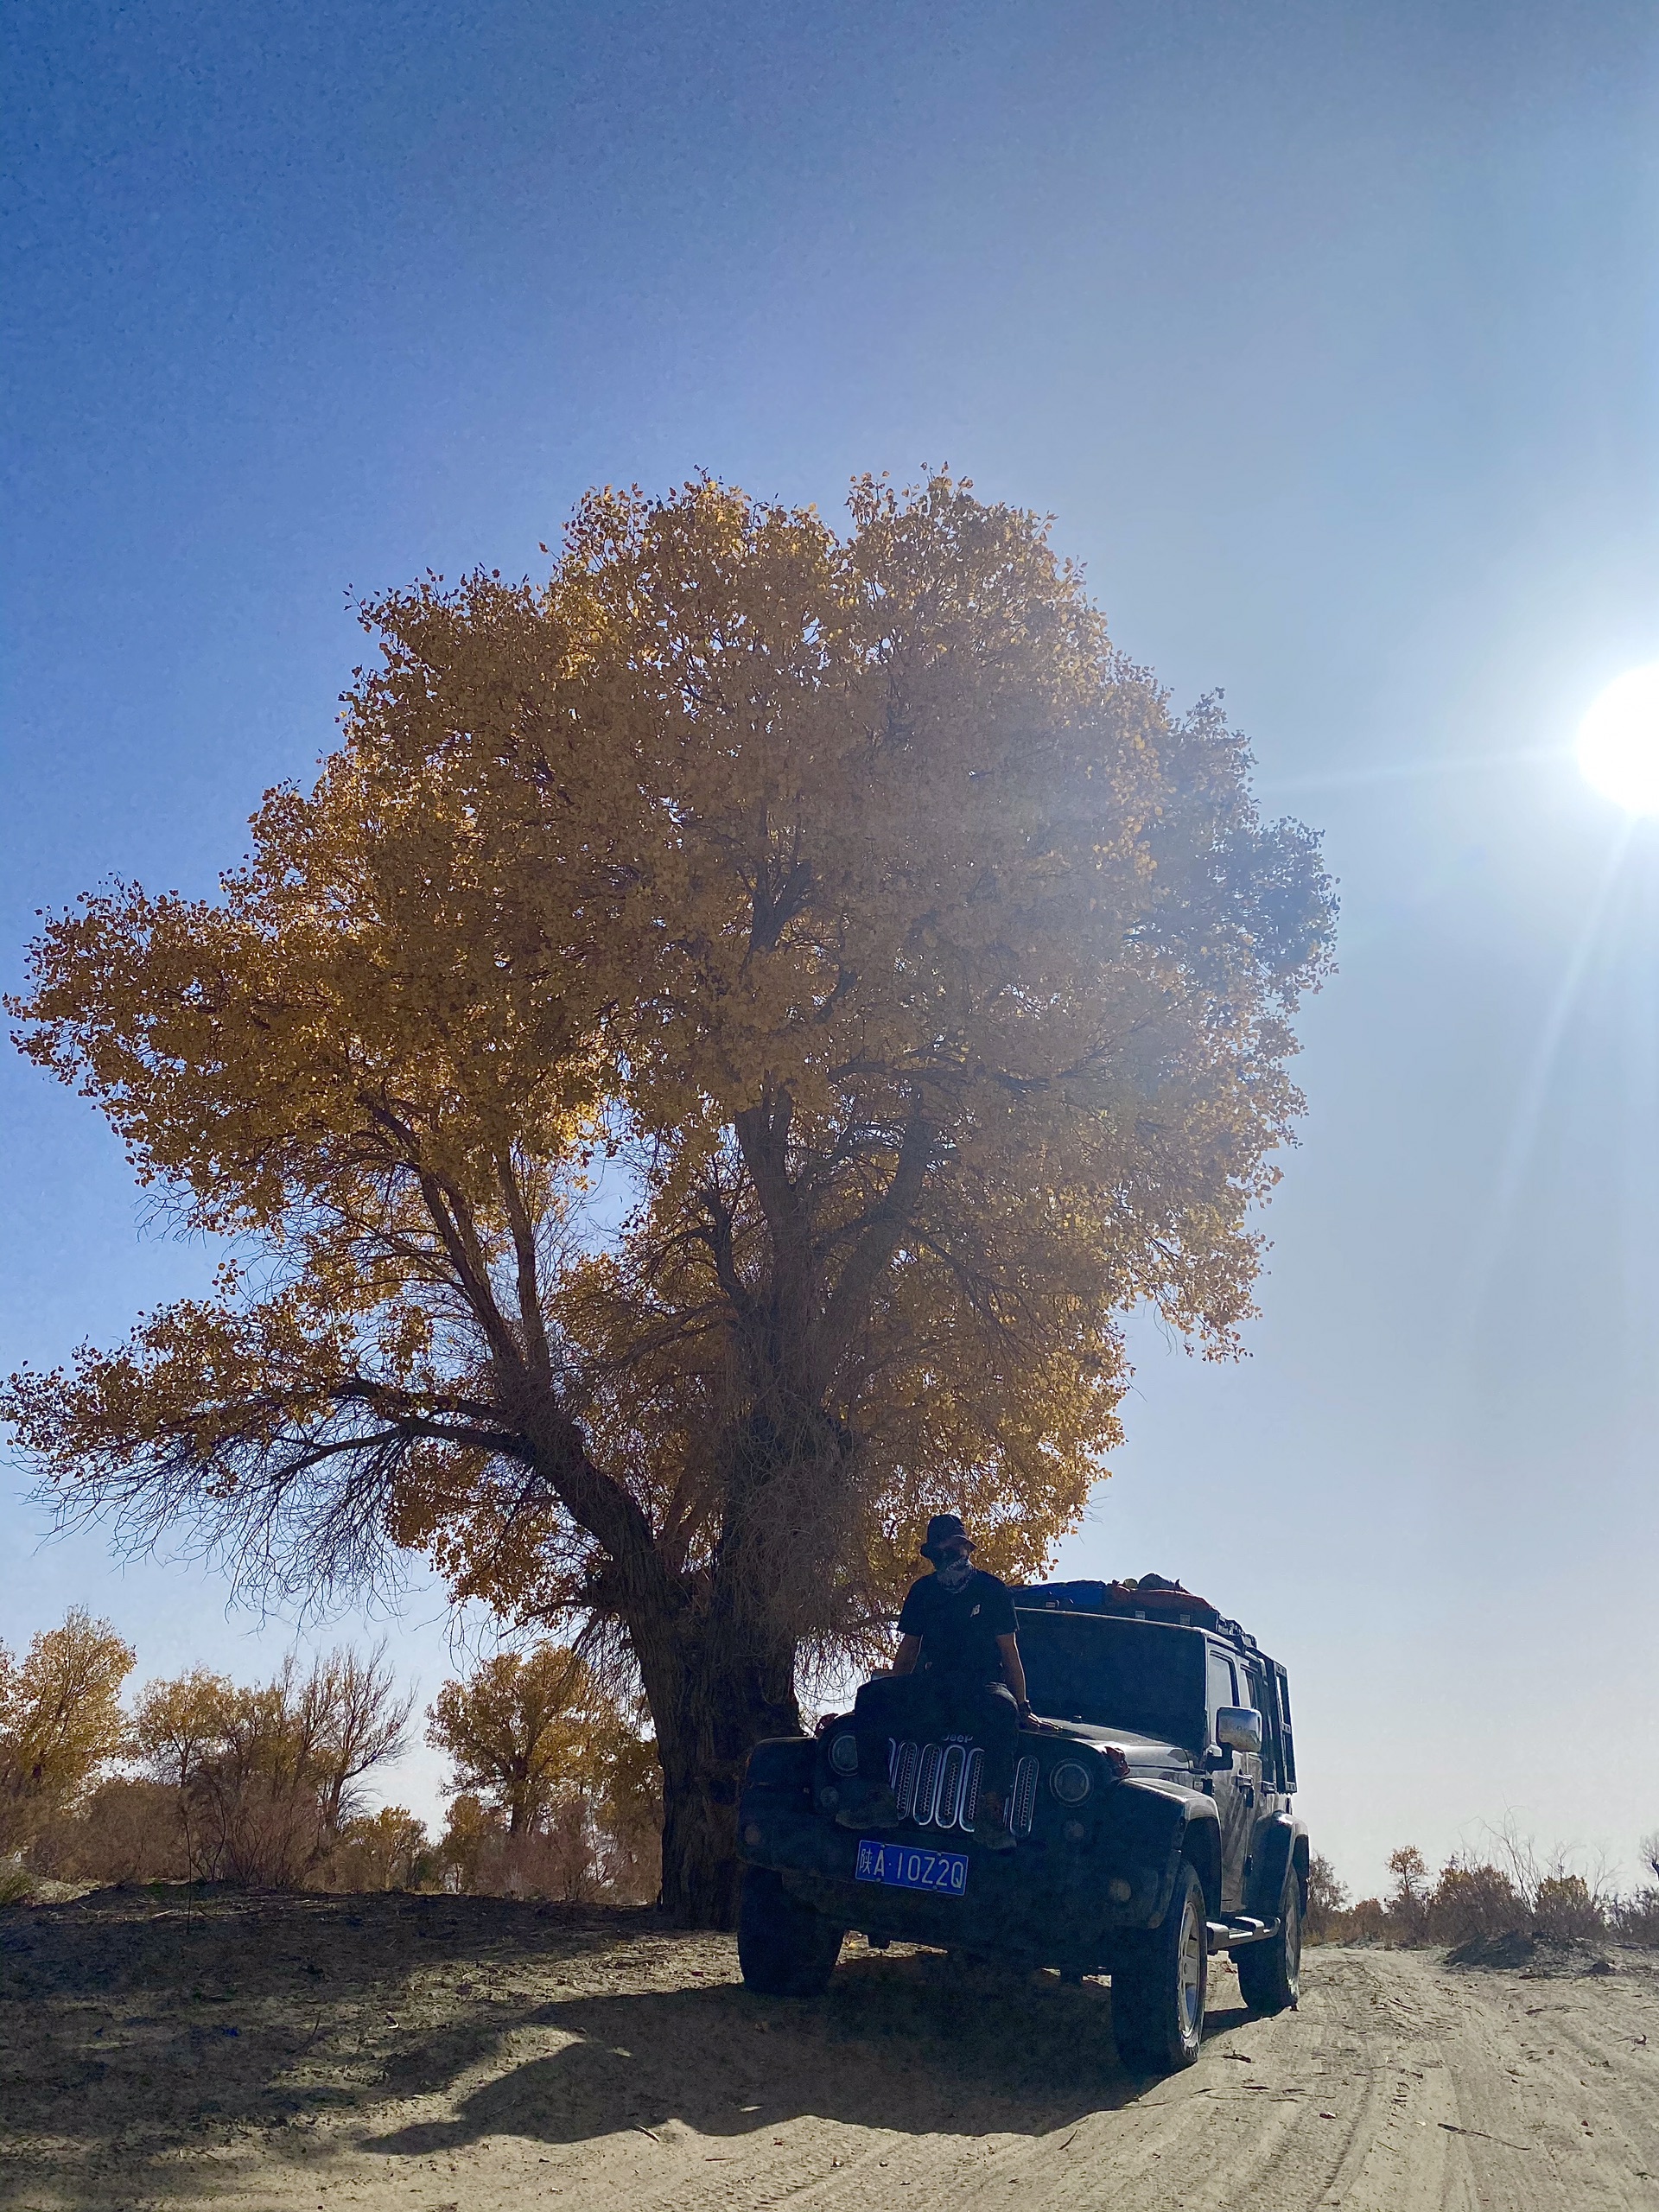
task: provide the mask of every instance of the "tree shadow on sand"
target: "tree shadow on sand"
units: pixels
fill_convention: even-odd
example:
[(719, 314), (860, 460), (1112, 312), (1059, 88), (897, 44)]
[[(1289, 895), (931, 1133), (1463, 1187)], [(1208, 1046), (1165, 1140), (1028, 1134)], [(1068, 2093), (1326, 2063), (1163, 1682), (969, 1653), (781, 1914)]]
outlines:
[[(762, 2000), (734, 1986), (632, 1994), (580, 1995), (539, 2008), (522, 2023), (570, 2039), (466, 2092), (451, 2118), (413, 2124), (365, 2142), (363, 2148), (396, 2157), (457, 2150), (488, 2136), (512, 2136), (562, 2145), (678, 2120), (703, 2136), (737, 2137), (804, 2115), (912, 2134), (947, 2132), (1039, 2134), (1134, 2101), (1152, 2084), (1121, 2067), (1111, 2044), (1109, 1992), (1099, 1986), (1063, 1986), (1052, 1977), (966, 1977), (938, 1956), (852, 1957), (821, 2000)], [(1210, 2016), (1212, 2032), (1245, 2017), (1220, 2012)], [(442, 2068), (439, 2052), (428, 2050), (427, 2081)]]
[[(362, 2110), (381, 2101), (389, 2081), (404, 2094), (446, 2087), (472, 2065), (486, 2062), (524, 2015), (494, 1993), (525, 1971), (575, 1970), (659, 1929), (650, 1913), (528, 1906), (505, 1900), (398, 1896), (340, 1897), (222, 1891), (195, 1885), (157, 1885), (153, 1891), (107, 1890), (79, 1900), (0, 1915), (0, 2159), (34, 2158), (37, 2138), (74, 2145), (76, 2157), (118, 2154), (128, 2167), (250, 2126), (267, 2128), (320, 2110)], [(436, 1973), (453, 1990), (458, 1976), (477, 1977), (480, 1990), (455, 2028), (426, 2037), (406, 2015), (421, 1981)]]

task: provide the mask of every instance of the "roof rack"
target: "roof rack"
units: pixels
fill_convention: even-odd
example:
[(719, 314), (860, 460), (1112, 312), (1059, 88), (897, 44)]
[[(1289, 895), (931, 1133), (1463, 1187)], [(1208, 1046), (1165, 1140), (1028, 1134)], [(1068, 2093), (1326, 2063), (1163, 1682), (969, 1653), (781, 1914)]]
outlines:
[(1247, 1651), (1259, 1652), (1257, 1642), (1236, 1621), (1224, 1616), (1208, 1601), (1179, 1586), (1154, 1577), (1145, 1589), (1134, 1583), (1083, 1580), (1017, 1587), (1010, 1592), (1016, 1605), (1033, 1610), (1084, 1612), (1183, 1627), (1200, 1627), (1225, 1637)]

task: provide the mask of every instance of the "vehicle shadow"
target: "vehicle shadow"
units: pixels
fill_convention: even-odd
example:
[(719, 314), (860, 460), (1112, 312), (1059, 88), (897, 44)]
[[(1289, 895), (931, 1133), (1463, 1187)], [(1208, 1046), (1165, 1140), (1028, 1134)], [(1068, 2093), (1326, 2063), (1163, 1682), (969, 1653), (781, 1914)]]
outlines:
[[(170, 2198), (194, 2187), (179, 2154), (269, 2132), (273, 2155), (290, 2158), (326, 2113), (348, 2131), (329, 2139), (395, 2160), (503, 2133), (557, 2145), (679, 2121), (703, 2134), (738, 2138), (797, 2115), (818, 2115), (899, 2133), (1034, 2135), (1136, 2100), (1153, 2085), (1117, 2063), (1106, 1986), (967, 1967), (937, 1953), (849, 1948), (826, 1994), (811, 2001), (760, 1999), (730, 1980), (731, 1953), (721, 1939), (688, 1938), (643, 1909), (568, 1908), (446, 1897), (219, 1894), (184, 1888), (156, 1893), (111, 1891), (0, 1918), (0, 2154), (15, 2190), (54, 2199), (65, 2157)], [(1243, 2024), (1230, 1977), (1216, 1990), (1211, 2034)], [(432, 2099), (416, 2120), (407, 2101)]]
[[(760, 1999), (734, 1986), (653, 1993), (576, 1996), (538, 2008), (522, 2023), (569, 2039), (465, 2092), (453, 2114), (366, 2139), (361, 2147), (391, 2156), (426, 2156), (505, 2133), (557, 2145), (678, 2121), (703, 2136), (736, 2137), (806, 2115), (907, 2134), (947, 2131), (1039, 2134), (1137, 2099), (1153, 2084), (1119, 2064), (1111, 2043), (1109, 1991), (1097, 1985), (1063, 1986), (1053, 1977), (966, 1977), (938, 1955), (859, 1956), (844, 1962), (822, 1999)], [(423, 2070), (432, 2088), (460, 2053), (429, 2049)], [(1211, 2016), (1216, 2029), (1234, 2024), (1229, 2013)]]

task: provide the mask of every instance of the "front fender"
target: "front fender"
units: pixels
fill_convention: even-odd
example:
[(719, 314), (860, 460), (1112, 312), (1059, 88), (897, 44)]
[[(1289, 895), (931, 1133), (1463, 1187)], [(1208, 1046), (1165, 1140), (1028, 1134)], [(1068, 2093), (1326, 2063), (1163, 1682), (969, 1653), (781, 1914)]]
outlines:
[(740, 1858), (751, 1857), (772, 1815), (781, 1812), (810, 1812), (817, 1745), (812, 1738), (799, 1736), (760, 1740), (751, 1750), (741, 1796), (738, 1819)]
[(1111, 1798), (1111, 1828), (1114, 1850), (1158, 1869), (1158, 1887), (1147, 1924), (1160, 1923), (1168, 1908), (1183, 1862), (1190, 1859), (1198, 1872), (1211, 1915), (1220, 1910), (1221, 1845), (1219, 1821), (1214, 1800), (1206, 1794), (1162, 1783), (1130, 1779), (1118, 1785)]

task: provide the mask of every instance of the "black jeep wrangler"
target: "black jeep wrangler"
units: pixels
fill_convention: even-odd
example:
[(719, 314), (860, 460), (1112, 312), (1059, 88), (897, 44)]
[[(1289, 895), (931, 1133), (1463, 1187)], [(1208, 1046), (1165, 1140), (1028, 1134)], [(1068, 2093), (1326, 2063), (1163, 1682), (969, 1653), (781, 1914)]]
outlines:
[(1296, 2005), (1308, 1866), (1306, 1831), (1289, 1809), (1296, 1779), (1287, 1675), (1239, 1626), (1179, 1586), (1147, 1577), (1143, 1584), (1067, 1583), (1015, 1591), (1016, 1619), (1033, 1717), (1023, 1726), (1009, 1815), (1019, 1847), (997, 1856), (975, 1847), (974, 1826), (982, 1754), (969, 1739), (891, 1745), (890, 1777), (903, 1818), (896, 1831), (863, 1835), (838, 1827), (835, 1817), (857, 1756), (849, 1721), (830, 1719), (816, 1736), (765, 1740), (752, 1751), (739, 1814), (744, 1871), (738, 1950), (747, 1986), (770, 1995), (812, 1995), (825, 1986), (848, 1929), (861, 1930), (878, 1948), (895, 1938), (1020, 1966), (1111, 1976), (1114, 2039), (1126, 2064), (1158, 2072), (1192, 2063), (1202, 2036), (1209, 1956), (1234, 1953), (1245, 2003), (1261, 2013)]

